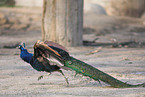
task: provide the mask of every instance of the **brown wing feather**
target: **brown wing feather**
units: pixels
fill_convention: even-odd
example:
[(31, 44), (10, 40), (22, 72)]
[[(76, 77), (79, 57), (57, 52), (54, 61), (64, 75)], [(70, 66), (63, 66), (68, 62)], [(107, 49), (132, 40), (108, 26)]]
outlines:
[(59, 60), (59, 62), (63, 63), (63, 59), (61, 55), (56, 51), (54, 50), (46, 44), (43, 42), (41, 42), (37, 41), (34, 46), (34, 57), (37, 57), (39, 55), (44, 57), (45, 58), (51, 59), (49, 58), (57, 59), (55, 61)]
[(40, 48), (41, 48), (52, 51), (53, 53), (59, 56), (62, 56), (60, 54), (51, 48), (46, 44), (42, 42), (38, 44), (37, 47)]
[[(50, 47), (48, 46), (52, 46), (63, 49), (63, 50), (67, 51), (64, 47), (56, 43), (48, 41), (42, 42), (39, 41), (39, 40), (35, 43), (34, 48), (34, 56), (35, 58), (40, 57), (44, 58), (45, 59), (49, 60), (49, 65), (51, 63), (50, 59), (53, 58), (50, 56), (56, 57), (53, 59), (56, 59), (56, 61), (53, 62), (56, 62), (57, 61), (58, 64), (56, 65), (59, 67), (67, 70), (71, 70), (69, 69), (63, 65), (63, 59), (61, 55), (56, 51)], [(40, 59), (39, 61), (41, 61)]]
[(57, 43), (50, 41), (45, 41), (44, 44), (47, 44), (49, 46), (53, 46), (61, 49), (67, 52), (69, 51), (63, 46)]

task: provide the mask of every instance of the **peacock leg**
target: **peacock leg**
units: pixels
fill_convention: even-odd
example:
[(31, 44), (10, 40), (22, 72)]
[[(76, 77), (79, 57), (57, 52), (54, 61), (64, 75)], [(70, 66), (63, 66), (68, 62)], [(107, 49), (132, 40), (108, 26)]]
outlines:
[(75, 79), (78, 74), (77, 71), (74, 76)]
[(101, 86), (102, 86), (102, 85), (99, 79), (96, 81), (98, 81)]
[(42, 75), (38, 77), (38, 81), (43, 78), (43, 75)]
[(84, 77), (80, 74), (80, 73), (75, 72), (74, 78), (76, 78), (79, 73), (79, 79), (80, 78)]
[[(43, 78), (44, 75), (42, 75), (38, 77), (38, 81)], [(51, 73), (49, 71), (47, 76), (49, 76)]]
[(67, 84), (68, 86), (69, 84), (68, 79), (67, 79), (62, 71), (63, 70), (58, 70), (58, 72), (60, 72), (63, 76), (64, 77)]

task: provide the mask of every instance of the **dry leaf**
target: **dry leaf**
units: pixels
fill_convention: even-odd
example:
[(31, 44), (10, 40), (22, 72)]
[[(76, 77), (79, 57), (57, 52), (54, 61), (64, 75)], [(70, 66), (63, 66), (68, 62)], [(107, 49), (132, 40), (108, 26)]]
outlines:
[(88, 55), (96, 53), (100, 51), (101, 51), (102, 47), (98, 47), (97, 49), (85, 55)]

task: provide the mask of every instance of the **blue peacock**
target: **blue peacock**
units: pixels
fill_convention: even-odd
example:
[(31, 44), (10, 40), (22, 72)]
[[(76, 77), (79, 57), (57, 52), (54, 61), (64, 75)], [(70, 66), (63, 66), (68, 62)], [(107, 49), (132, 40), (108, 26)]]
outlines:
[[(118, 88), (122, 88), (139, 87), (144, 87), (145, 85), (145, 83), (136, 85), (127, 84), (126, 82), (123, 82), (101, 71), (96, 68), (71, 56), (69, 54), (65, 47), (62, 46), (56, 43), (50, 41), (40, 42), (40, 40), (38, 40), (34, 45), (34, 54), (28, 52), (25, 48), (25, 43), (24, 43), (18, 46), (21, 51), (20, 56), (22, 59), (23, 60), (31, 65), (35, 70), (40, 71), (44, 71), (49, 73), (50, 74), (56, 71), (61, 73), (64, 77), (67, 84), (69, 84), (68, 79), (67, 79), (62, 71), (62, 69), (73, 70), (77, 72), (75, 73), (83, 74), (81, 75), (87, 76), (97, 81), (102, 81), (108, 84), (113, 87)], [(39, 80), (44, 77), (42, 76), (41, 76), (37, 78)]]
[[(49, 49), (51, 49), (47, 51), (50, 53), (52, 53), (50, 56), (49, 54), (49, 59), (42, 56), (41, 48), (36, 48), (37, 44), (34, 45), (34, 54), (28, 52), (26, 48), (25, 50), (25, 43), (23, 43), (17, 47), (19, 48), (21, 52), (20, 55), (21, 59), (30, 64), (35, 70), (40, 71), (44, 71), (49, 73), (50, 74), (55, 71), (59, 72), (63, 75), (65, 79), (67, 84), (69, 84), (68, 80), (67, 79), (62, 71), (60, 67), (62, 66), (58, 65), (63, 63), (60, 63), (63, 61), (59, 59), (61, 59), (60, 56), (53, 56), (53, 52), (54, 53), (58, 53), (57, 54), (62, 56), (66, 56), (70, 55), (64, 50), (66, 49), (62, 47), (63, 48), (61, 49), (57, 47), (61, 47), (60, 45), (55, 43), (54, 42), (52, 47), (51, 45)], [(52, 44), (52, 42), (46, 41), (44, 42), (50, 45)], [(42, 79), (43, 77), (44, 76), (40, 76), (39, 78), (38, 76), (38, 80)], [(53, 57), (56, 57), (59, 61), (56, 60)], [(68, 69), (63, 66), (62, 67), (62, 68), (66, 69)], [(52, 61), (54, 60), (55, 60), (56, 61)]]

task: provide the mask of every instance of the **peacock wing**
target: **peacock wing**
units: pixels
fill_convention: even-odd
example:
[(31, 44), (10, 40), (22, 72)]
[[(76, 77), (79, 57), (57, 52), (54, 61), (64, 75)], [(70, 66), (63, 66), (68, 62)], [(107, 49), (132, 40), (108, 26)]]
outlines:
[(49, 46), (47, 41), (47, 43), (45, 42), (41, 42), (37, 41), (34, 46), (34, 57), (41, 56), (44, 58), (49, 60), (50, 62), (55, 63), (60, 67), (63, 66), (63, 63), (66, 56), (69, 56), (69, 54), (64, 50), (60, 48), (58, 48), (58, 45), (54, 46), (53, 45), (55, 44), (51, 43), (51, 46), (49, 41)]
[(59, 53), (63, 59), (65, 59), (69, 58), (69, 54), (66, 48), (63, 46), (57, 43), (55, 43), (51, 41), (45, 41), (44, 43), (46, 44), (51, 48)]
[(68, 50), (63, 46), (57, 43), (50, 41), (46, 41), (48, 40), (44, 41), (44, 43), (51, 47), (55, 47), (63, 50), (67, 52), (68, 54)]

